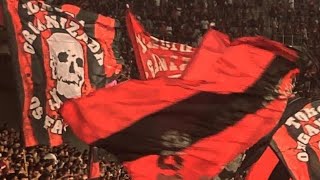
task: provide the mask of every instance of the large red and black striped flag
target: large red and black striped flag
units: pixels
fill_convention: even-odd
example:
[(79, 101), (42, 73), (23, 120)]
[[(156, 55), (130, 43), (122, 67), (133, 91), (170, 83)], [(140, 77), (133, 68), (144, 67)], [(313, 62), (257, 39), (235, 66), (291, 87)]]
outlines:
[(282, 162), (287, 168), (293, 179), (315, 180), (320, 179), (320, 171), (319, 173), (320, 163), (319, 159), (320, 153), (320, 148), (319, 144), (320, 140), (320, 100), (315, 100), (308, 103), (301, 103), (300, 105), (301, 107), (292, 113), (286, 120), (284, 124), (275, 134), (272, 139), (271, 146), (278, 156)]
[(58, 111), (65, 100), (76, 98), (89, 93), (98, 88), (104, 87), (107, 83), (118, 75), (121, 69), (120, 58), (117, 48), (118, 32), (118, 21), (112, 18), (93, 13), (87, 12), (78, 7), (70, 5), (64, 5), (60, 7), (54, 7), (41, 1), (35, 0), (26, 1), (8, 0), (4, 0), (4, 9), (8, 24), (11, 40), (13, 59), (17, 74), (17, 83), (20, 95), (22, 115), (22, 124), (25, 142), (25, 146), (33, 146), (39, 144), (48, 144), (52, 146), (58, 145), (63, 142), (63, 135), (67, 126), (64, 122)]
[[(289, 49), (278, 43), (259, 37), (237, 39), (221, 52), (212, 51), (210, 34), (207, 34), (195, 56), (187, 67), (184, 75), (179, 79), (160, 78), (148, 81), (131, 80), (111, 88), (99, 90), (89, 96), (79, 99), (66, 102), (61, 110), (63, 116), (77, 136), (89, 144), (104, 148), (118, 156), (119, 160), (125, 164), (134, 179), (152, 179), (177, 178), (191, 180), (216, 176), (223, 168), (227, 164), (270, 132), (277, 124), (285, 108), (292, 89), (292, 79), (298, 71), (295, 67), (295, 60), (298, 58), (296, 52)], [(104, 97), (109, 97), (106, 102)]]

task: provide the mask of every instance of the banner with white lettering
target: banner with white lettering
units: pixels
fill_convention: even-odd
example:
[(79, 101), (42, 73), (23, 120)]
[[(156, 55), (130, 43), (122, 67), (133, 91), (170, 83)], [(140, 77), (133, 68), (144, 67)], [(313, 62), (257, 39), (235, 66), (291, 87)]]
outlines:
[(185, 70), (186, 66), (194, 54), (195, 48), (192, 47), (185, 44), (181, 44), (162, 40), (152, 36), (147, 32), (144, 29), (131, 12), (128, 9), (127, 13), (126, 20), (129, 36), (133, 45), (135, 55), (137, 64), (139, 70), (140, 78), (144, 80), (152, 79), (165, 76), (171, 78), (176, 78), (180, 77), (182, 72)]
[(78, 7), (70, 5), (64, 5), (60, 7), (54, 7), (42, 1), (34, 0), (26, 1), (8, 0), (4, 0), (4, 9), (8, 24), (7, 24), (10, 34), (13, 56), (14, 65), (16, 66), (17, 80), (17, 84), (20, 95), (22, 118), (22, 127), (26, 146), (32, 146), (40, 144), (45, 144), (53, 146), (59, 145), (64, 142), (64, 133), (67, 127), (59, 113), (60, 108), (66, 100), (83, 96), (88, 94), (98, 88), (104, 87), (119, 75), (122, 67), (122, 62), (117, 48), (119, 36), (117, 28), (119, 24), (115, 19), (97, 14), (85, 11)]
[(320, 163), (319, 159), (320, 155), (320, 99), (307, 104), (300, 110), (291, 115), (285, 122), (285, 123), (275, 134), (272, 141), (271, 145), (274, 150), (278, 155), (279, 157), (287, 167), (294, 180), (295, 179), (316, 180), (320, 179)]

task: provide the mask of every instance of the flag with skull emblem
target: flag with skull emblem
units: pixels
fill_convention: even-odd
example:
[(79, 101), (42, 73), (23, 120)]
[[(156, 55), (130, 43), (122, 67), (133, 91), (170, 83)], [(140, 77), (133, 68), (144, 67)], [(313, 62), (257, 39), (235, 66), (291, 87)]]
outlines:
[(121, 70), (122, 64), (117, 47), (119, 36), (118, 23), (115, 19), (97, 14), (85, 11), (78, 7), (70, 5), (63, 5), (60, 7), (54, 7), (42, 1), (26, 1), (4, 0), (4, 9), (8, 24), (12, 47), (13, 61), (16, 69), (18, 90), (20, 94), (20, 99), (22, 115), (22, 127), (26, 146), (33, 146), (39, 144), (44, 144), (54, 146), (59, 145), (64, 142), (64, 133), (67, 126), (64, 122), (58, 111), (65, 100), (81, 97), (99, 88), (105, 87), (107, 83), (115, 79)]

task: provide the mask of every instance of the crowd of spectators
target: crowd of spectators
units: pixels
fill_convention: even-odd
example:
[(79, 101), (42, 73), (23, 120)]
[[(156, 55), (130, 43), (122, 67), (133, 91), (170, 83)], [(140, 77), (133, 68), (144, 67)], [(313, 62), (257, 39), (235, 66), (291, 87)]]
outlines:
[[(24, 148), (22, 145), (19, 132), (14, 129), (10, 129), (4, 126), (0, 130), (0, 180), (68, 180), (83, 180), (88, 179), (89, 163), (89, 154), (88, 150), (80, 151), (76, 148), (65, 144), (61, 146), (51, 148), (47, 146), (40, 146), (28, 148)], [(101, 173), (101, 179), (110, 180), (124, 180), (129, 179), (129, 177), (122, 165), (116, 163), (101, 157), (100, 167)]]
[[(124, 72), (121, 77), (121, 80), (129, 79), (137, 73), (134, 59), (133, 50), (129, 39), (126, 34), (125, 19), (126, 4), (129, 4), (133, 12), (151, 34), (162, 39), (188, 44), (196, 47), (201, 40), (204, 33), (210, 28), (217, 29), (228, 34), (233, 38), (249, 35), (262, 35), (289, 45), (296, 46), (300, 46), (304, 45), (313, 50), (316, 56), (320, 58), (320, 26), (319, 22), (320, 14), (320, 0), (125, 0), (121, 1), (117, 0), (47, 0), (48, 2), (56, 4), (70, 3), (81, 7), (84, 9), (107, 15), (119, 19), (122, 25), (121, 29), (122, 33), (121, 46), (121, 54), (126, 63)], [(4, 128), (0, 132), (0, 179), (87, 179), (88, 169), (88, 161), (89, 155), (87, 150), (82, 152), (67, 145), (51, 148), (45, 146), (41, 146), (27, 149), (22, 147), (19, 133), (13, 129)], [(106, 179), (127, 179), (129, 178), (122, 166), (106, 159), (101, 161), (101, 175)]]

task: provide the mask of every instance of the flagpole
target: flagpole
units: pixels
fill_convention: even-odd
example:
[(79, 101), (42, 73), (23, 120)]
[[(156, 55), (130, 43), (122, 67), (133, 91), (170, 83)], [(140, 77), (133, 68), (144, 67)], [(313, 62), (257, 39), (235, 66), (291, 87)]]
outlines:
[(88, 174), (88, 179), (91, 179), (91, 170), (92, 172), (91, 166), (93, 159), (93, 154), (92, 156), (93, 152), (92, 154), (93, 150), (93, 146), (91, 145), (89, 145), (89, 155), (88, 162), (89, 160), (88, 164), (89, 168), (88, 166), (88, 170), (87, 174), (88, 172), (87, 176)]
[(116, 5), (116, 12), (118, 12), (119, 8), (119, 2), (117, 0)]
[(26, 151), (24, 148), (23, 153), (24, 166), (25, 172), (26, 170), (26, 174), (29, 178), (28, 164), (27, 166), (26, 155)]

